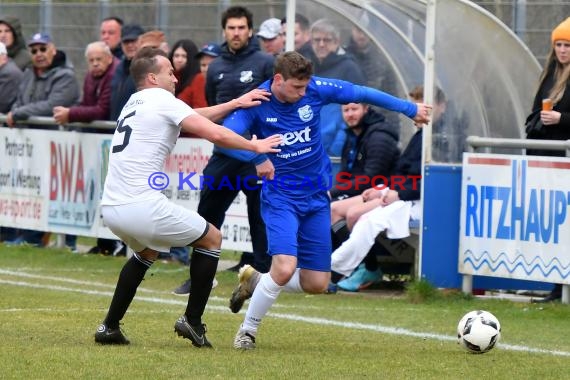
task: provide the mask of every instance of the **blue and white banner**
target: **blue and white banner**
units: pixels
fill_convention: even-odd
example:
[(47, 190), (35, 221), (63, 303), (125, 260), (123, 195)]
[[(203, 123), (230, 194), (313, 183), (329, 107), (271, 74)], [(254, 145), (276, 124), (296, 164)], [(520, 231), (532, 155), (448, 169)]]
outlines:
[(568, 212), (570, 204), (570, 158), (487, 154), (464, 154), (463, 160), (459, 260), (459, 273), (467, 274), (570, 284), (570, 216)]

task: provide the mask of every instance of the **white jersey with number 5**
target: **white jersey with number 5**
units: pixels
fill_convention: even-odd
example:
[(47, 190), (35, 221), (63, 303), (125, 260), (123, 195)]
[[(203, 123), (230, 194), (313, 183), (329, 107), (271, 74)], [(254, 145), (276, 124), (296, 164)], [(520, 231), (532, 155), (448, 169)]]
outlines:
[(158, 88), (140, 90), (132, 95), (120, 114), (112, 141), (110, 152), (109, 163), (101, 205), (119, 205), (164, 197), (160, 191), (152, 188), (150, 183), (156, 185), (167, 179), (156, 179), (153, 183), (151, 177), (152, 173), (162, 172), (166, 158), (175, 145), (180, 132), (180, 124), (183, 119), (195, 113), (191, 108), (168, 91)]

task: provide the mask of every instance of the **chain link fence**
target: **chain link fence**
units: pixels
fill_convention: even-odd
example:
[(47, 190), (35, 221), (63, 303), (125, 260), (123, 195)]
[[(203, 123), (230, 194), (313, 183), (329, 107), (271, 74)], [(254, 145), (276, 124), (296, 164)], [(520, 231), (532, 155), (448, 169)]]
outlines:
[[(0, 16), (14, 16), (20, 18), (25, 38), (38, 31), (42, 31), (50, 33), (57, 47), (66, 52), (76, 68), (78, 79), (82, 82), (86, 67), (84, 56), (84, 49), (87, 44), (98, 39), (98, 32), (100, 21), (107, 16), (119, 16), (127, 23), (138, 23), (146, 29), (160, 29), (165, 32), (171, 45), (180, 38), (190, 38), (199, 45), (211, 41), (221, 42), (222, 37), (221, 32), (220, 17), (223, 10), (229, 6), (239, 4), (247, 7), (254, 13), (254, 27), (257, 28), (262, 21), (271, 17), (281, 18), (285, 15), (286, 1), (254, 0), (239, 2), (227, 0), (211, 1), (194, 1), (142, 0), (138, 1), (104, 0), (90, 0), (71, 2), (57, 2), (49, 0), (35, 1), (10, 1), (0, 0)], [(550, 45), (550, 33), (555, 26), (570, 15), (570, 1), (517, 0), (513, 1), (495, 0), (493, 1), (474, 1), (508, 26), (524, 41), (539, 61), (543, 63)]]

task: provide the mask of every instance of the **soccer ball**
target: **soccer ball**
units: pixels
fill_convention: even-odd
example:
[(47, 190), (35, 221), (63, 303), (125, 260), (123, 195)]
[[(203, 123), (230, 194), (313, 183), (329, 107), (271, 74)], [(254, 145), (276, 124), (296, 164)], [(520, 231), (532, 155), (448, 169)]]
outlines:
[(459, 322), (457, 328), (458, 343), (471, 353), (484, 353), (492, 349), (500, 338), (501, 328), (499, 320), (494, 315), (489, 312), (481, 310), (476, 310), (468, 313), (463, 316)]

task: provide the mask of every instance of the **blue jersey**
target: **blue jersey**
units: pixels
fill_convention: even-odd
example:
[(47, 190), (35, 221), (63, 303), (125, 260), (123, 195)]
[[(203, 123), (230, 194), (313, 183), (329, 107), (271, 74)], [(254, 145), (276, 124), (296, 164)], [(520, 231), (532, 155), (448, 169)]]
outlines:
[[(246, 151), (227, 149), (221, 149), (225, 154), (244, 161), (249, 161), (258, 164), (269, 158), (275, 167), (275, 180), (264, 185), (263, 192), (277, 191), (282, 195), (299, 198), (327, 190), (332, 184), (330, 159), (323, 148), (320, 127), (320, 111), (323, 106), (330, 103), (346, 104), (351, 102), (372, 104), (391, 110), (401, 112), (410, 117), (416, 116), (417, 108), (415, 104), (392, 96), (377, 90), (340, 80), (316, 77), (312, 77), (308, 84), (305, 95), (295, 103), (281, 103), (273, 94), (268, 101), (256, 107), (237, 110), (224, 120), (224, 126), (240, 134), (247, 131), (261, 139), (276, 134), (282, 135), (283, 140), (280, 146), (281, 152), (267, 155), (259, 155)], [(263, 83), (260, 87), (270, 91), (272, 79)]]

